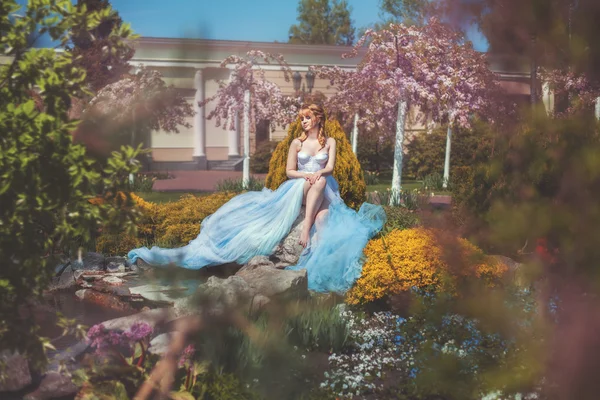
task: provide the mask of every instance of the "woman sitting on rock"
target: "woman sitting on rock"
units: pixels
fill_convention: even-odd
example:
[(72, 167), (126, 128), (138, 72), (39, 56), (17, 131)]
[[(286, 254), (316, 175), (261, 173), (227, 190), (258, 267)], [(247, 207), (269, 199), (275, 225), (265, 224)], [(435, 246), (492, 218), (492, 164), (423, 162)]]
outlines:
[(128, 257), (133, 261), (140, 258), (152, 265), (175, 265), (190, 269), (195, 269), (234, 262), (244, 264), (257, 255), (271, 255), (277, 245), (288, 235), (304, 204), (306, 209), (299, 243), (305, 248), (296, 264), (287, 269), (307, 269), (309, 289), (321, 292), (335, 292), (342, 293), (349, 289), (360, 275), (362, 267), (362, 251), (368, 240), (380, 230), (385, 222), (385, 213), (381, 206), (364, 203), (357, 212), (346, 206), (340, 196), (338, 184), (332, 175), (336, 157), (336, 141), (325, 134), (325, 114), (319, 105), (302, 106), (300, 114), (303, 131), (300, 137), (293, 140), (289, 149), (286, 172), (288, 179), (274, 191), (267, 189), (243, 193), (233, 198), (214, 213), (202, 221), (200, 234), (186, 246), (174, 249), (150, 248), (142, 247), (129, 252)]

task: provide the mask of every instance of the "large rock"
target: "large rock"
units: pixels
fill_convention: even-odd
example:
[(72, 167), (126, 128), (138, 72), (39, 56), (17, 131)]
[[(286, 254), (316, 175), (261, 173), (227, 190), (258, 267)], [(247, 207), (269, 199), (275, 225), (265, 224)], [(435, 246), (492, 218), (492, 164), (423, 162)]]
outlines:
[(303, 248), (299, 243), (300, 234), (303, 226), (303, 221), (305, 217), (304, 207), (302, 207), (301, 212), (293, 224), (289, 234), (277, 245), (273, 253), (269, 258), (277, 268), (283, 268), (297, 263)]
[(105, 262), (106, 270), (109, 272), (123, 272), (127, 271), (131, 269), (131, 263), (127, 258), (123, 257), (106, 257)]
[(0, 355), (0, 364), (4, 364), (7, 369), (3, 372), (4, 378), (0, 380), (0, 392), (8, 392), (19, 391), (32, 383), (32, 379), (27, 359), (16, 352), (12, 353), (4, 350)]
[(83, 256), (81, 261), (75, 260), (71, 262), (73, 269), (77, 270), (100, 271), (105, 271), (105, 258), (103, 254), (92, 252), (87, 252)]
[(260, 294), (270, 298), (276, 296), (288, 296), (303, 297), (308, 295), (308, 287), (307, 274), (306, 270), (293, 271), (277, 269), (274, 265), (267, 257), (262, 256), (258, 256), (253, 258), (250, 262), (237, 272), (236, 276), (243, 278), (255, 294)]
[(122, 300), (118, 297), (111, 294), (107, 293), (100, 292), (92, 289), (81, 289), (74, 294), (81, 300), (86, 302), (95, 304), (105, 308), (108, 308), (119, 311), (134, 311), (133, 307), (128, 303)]
[(75, 275), (75, 271), (69, 262), (68, 264), (58, 270), (58, 275), (53, 278), (51, 283), (47, 289), (51, 291), (56, 290), (61, 290), (68, 289), (77, 285), (77, 278)]
[(226, 279), (222, 279), (214, 276), (210, 277), (206, 283), (200, 286), (200, 290), (220, 306), (233, 307), (243, 304), (248, 303), (250, 300), (256, 293), (243, 278), (233, 275)]
[(173, 320), (177, 317), (174, 310), (170, 308), (162, 308), (158, 309), (155, 309), (143, 311), (139, 313), (106, 321), (102, 323), (106, 330), (117, 330), (124, 331), (128, 329), (136, 323), (140, 322), (144, 322), (148, 324), (153, 328), (169, 322)]
[(38, 388), (34, 391), (24, 396), (23, 400), (43, 400), (63, 398), (69, 396), (73, 396), (77, 393), (78, 389), (72, 382), (71, 377), (55, 372), (48, 372), (42, 379)]
[(150, 347), (147, 349), (150, 353), (162, 356), (167, 350), (172, 338), (172, 333), (164, 333), (157, 336), (153, 338), (150, 342)]

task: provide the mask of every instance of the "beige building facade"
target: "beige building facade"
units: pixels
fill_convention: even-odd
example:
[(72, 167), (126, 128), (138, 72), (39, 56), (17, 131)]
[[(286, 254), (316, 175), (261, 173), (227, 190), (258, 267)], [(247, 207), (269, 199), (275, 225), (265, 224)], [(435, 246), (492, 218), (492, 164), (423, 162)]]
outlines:
[[(151, 133), (152, 169), (240, 169), (243, 141), (240, 123), (232, 130), (216, 127), (214, 120), (204, 119), (215, 106), (210, 103), (201, 109), (196, 103), (214, 95), (218, 88), (218, 81), (230, 79), (231, 70), (220, 66), (222, 60), (231, 55), (244, 56), (250, 50), (254, 49), (282, 55), (293, 72), (299, 72), (302, 77), (302, 85), (306, 87), (306, 73), (311, 65), (337, 66), (354, 70), (362, 55), (347, 60), (341, 57), (352, 49), (344, 46), (314, 45), (302, 45), (283, 43), (189, 39), (139, 38), (135, 43), (136, 53), (131, 62), (133, 66), (141, 64), (161, 71), (167, 84), (173, 84), (193, 104), (196, 115), (189, 120), (191, 128), (182, 128), (178, 134), (157, 131)], [(516, 63), (514, 59), (504, 59), (498, 57), (491, 59), (491, 67), (499, 76), (504, 86), (516, 96), (526, 98), (529, 94), (529, 72), (527, 63)], [(258, 65), (264, 70), (267, 79), (277, 84), (285, 94), (294, 94), (293, 82), (285, 82), (283, 74), (278, 65)], [(251, 154), (258, 140), (281, 140), (287, 133), (282, 129), (251, 136)], [(320, 91), (327, 96), (333, 93), (328, 81), (316, 78), (312, 92)], [(422, 126), (407, 126), (408, 130), (422, 130)]]

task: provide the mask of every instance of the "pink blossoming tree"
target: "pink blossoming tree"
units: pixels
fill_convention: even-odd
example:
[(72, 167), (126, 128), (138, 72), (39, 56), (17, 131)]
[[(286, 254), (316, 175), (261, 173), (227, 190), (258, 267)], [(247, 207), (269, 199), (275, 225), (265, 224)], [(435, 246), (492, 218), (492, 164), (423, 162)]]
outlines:
[(98, 136), (100, 131), (107, 136), (113, 136), (112, 140), (117, 140), (117, 144), (122, 144), (122, 136), (113, 133), (129, 132), (132, 147), (145, 140), (140, 134), (147, 134), (153, 130), (160, 130), (178, 133), (181, 126), (188, 128), (191, 126), (187, 119), (195, 114), (192, 107), (175, 87), (166, 85), (160, 72), (141, 66), (136, 73), (124, 75), (119, 81), (105, 86), (99, 90), (84, 109), (81, 117), (82, 123), (76, 134), (76, 138), (86, 141), (85, 136)]
[(460, 34), (433, 17), (426, 25), (418, 27), (393, 24), (379, 31), (367, 30), (351, 52), (343, 57), (356, 57), (361, 47), (368, 41), (366, 54), (354, 73), (335, 67), (320, 67), (314, 68), (320, 77), (327, 79), (337, 88), (337, 92), (328, 99), (327, 106), (330, 111), (339, 112), (350, 118), (359, 115), (358, 123), (368, 129), (375, 128), (391, 131), (394, 126), (396, 134), (391, 203), (399, 205), (405, 121), (410, 105), (418, 106), (421, 112), (419, 118), (439, 123), (447, 123), (449, 127), (456, 126), (469, 127), (471, 115), (481, 113), (491, 116), (488, 100), (491, 93), (499, 88), (494, 75), (489, 69), (484, 55), (475, 51), (470, 42), (465, 42)]
[(244, 155), (243, 174), (245, 183), (249, 178), (249, 132), (255, 132), (257, 123), (262, 120), (268, 120), (273, 131), (277, 125), (284, 127), (292, 122), (297, 118), (298, 108), (298, 100), (290, 96), (284, 95), (279, 87), (265, 78), (265, 72), (259, 65), (275, 63), (279, 65), (284, 74), (284, 79), (289, 83), (291, 76), (291, 70), (282, 55), (266, 53), (258, 50), (251, 50), (243, 57), (232, 55), (223, 60), (221, 67), (231, 68), (231, 76), (229, 80), (219, 82), (219, 89), (215, 95), (199, 103), (200, 108), (206, 106), (209, 102), (216, 101), (215, 107), (205, 119), (215, 119), (216, 125), (231, 130), (235, 129), (236, 120), (241, 116), (244, 126)]
[(576, 73), (569, 69), (547, 69), (541, 68), (539, 71), (540, 78), (548, 84), (548, 88), (553, 92), (554, 96), (559, 97), (567, 98), (567, 106), (563, 109), (554, 109), (550, 110), (551, 115), (555, 117), (561, 117), (573, 114), (583, 110), (595, 107), (595, 114), (597, 119), (600, 119), (600, 86), (591, 82), (585, 75)]

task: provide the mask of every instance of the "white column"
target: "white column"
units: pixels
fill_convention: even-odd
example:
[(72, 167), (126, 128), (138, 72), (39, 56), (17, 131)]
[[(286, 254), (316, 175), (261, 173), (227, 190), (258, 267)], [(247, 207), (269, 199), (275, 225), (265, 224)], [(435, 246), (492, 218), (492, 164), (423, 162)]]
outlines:
[(452, 130), (450, 125), (448, 125), (447, 134), (446, 150), (445, 157), (444, 169), (443, 182), (443, 187), (445, 190), (448, 186), (449, 180), (450, 162), (451, 146), (451, 142)]
[(240, 153), (239, 152), (240, 125), (240, 120), (239, 115), (236, 111), (234, 118), (235, 129), (233, 131), (229, 131), (228, 136), (228, 157), (239, 157)]
[(199, 107), (198, 103), (204, 101), (205, 97), (205, 91), (202, 70), (198, 69), (195, 73), (194, 81), (195, 95), (193, 108), (196, 113), (193, 120), (193, 133), (194, 131), (193, 140), (194, 147), (193, 156), (196, 157), (205, 157), (205, 144), (206, 140), (205, 121), (205, 107)]
[(244, 104), (243, 108), (244, 116), (243, 115), (244, 120), (243, 124), (244, 134), (244, 148), (243, 171), (243, 184), (244, 188), (248, 188), (250, 174), (249, 173), (249, 165), (250, 157), (249, 153), (250, 141), (250, 91), (245, 89), (244, 96)]
[(598, 97), (595, 102), (595, 115), (597, 120), (600, 120), (600, 97)]
[(358, 126), (358, 121), (359, 117), (357, 112), (354, 116), (354, 122), (352, 134), (352, 150), (355, 155), (357, 154), (357, 146)]

